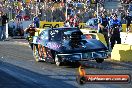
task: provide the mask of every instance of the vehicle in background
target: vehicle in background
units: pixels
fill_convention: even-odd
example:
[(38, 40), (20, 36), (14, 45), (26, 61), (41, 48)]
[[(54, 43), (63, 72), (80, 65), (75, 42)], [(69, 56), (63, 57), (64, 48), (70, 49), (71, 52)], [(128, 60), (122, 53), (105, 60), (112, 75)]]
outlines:
[(108, 56), (107, 52), (108, 52), (107, 48), (103, 43), (96, 39), (87, 39), (85, 35), (77, 28), (73, 27), (62, 27), (60, 28), (49, 28), (45, 30), (42, 31), (38, 36), (34, 36), (33, 39), (33, 55), (36, 61), (44, 61), (53, 63), (55, 62), (57, 66), (63, 65), (63, 63), (68, 62), (76, 62), (78, 63), (80, 61), (87, 61), (91, 59), (97, 60), (95, 61), (98, 63), (102, 63)]
[(98, 19), (96, 18), (93, 18), (89, 19), (86, 23), (86, 27), (96, 30), (98, 29)]
[(91, 30), (88, 28), (82, 28), (84, 29), (80, 29), (82, 33), (86, 36), (87, 39), (96, 39), (100, 41), (106, 46), (107, 46), (105, 39), (103, 34), (97, 32), (97, 30)]

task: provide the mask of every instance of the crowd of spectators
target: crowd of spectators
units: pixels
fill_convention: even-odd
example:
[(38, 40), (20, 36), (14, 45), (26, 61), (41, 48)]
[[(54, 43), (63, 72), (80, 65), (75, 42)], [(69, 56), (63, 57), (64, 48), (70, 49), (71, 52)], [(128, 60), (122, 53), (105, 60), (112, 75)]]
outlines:
[[(39, 16), (40, 20), (45, 21), (60, 21), (62, 22), (66, 20), (66, 7), (66, 3), (61, 3), (63, 2), (58, 3), (50, 2), (46, 2), (46, 6), (42, 7), (44, 4), (44, 2), (42, 2), (38, 4), (38, 11), (37, 15)], [(0, 5), (2, 5), (5, 7), (1, 8), (2, 10), (2, 11), (6, 12), (9, 18), (18, 20), (19, 21), (27, 20), (31, 20), (33, 19), (35, 14), (36, 14), (36, 4), (32, 4), (32, 2), (27, 5), (26, 4), (22, 2), (22, 8), (18, 8), (20, 7), (16, 5), (11, 2), (7, 5), (10, 7), (6, 8), (8, 6), (3, 4), (7, 4), (7, 2), (0, 2), (1, 3)], [(68, 6), (70, 10), (67, 10), (68, 12), (70, 11), (70, 14), (67, 15), (77, 15), (77, 18), (78, 16), (81, 22), (85, 22), (89, 19), (97, 16), (96, 10), (97, 8), (95, 4), (92, 4), (89, 2), (86, 3), (85, 0), (81, 1), (83, 2), (79, 2), (80, 3), (84, 3), (83, 4), (73, 5), (68, 5)], [(100, 8), (103, 9), (104, 0), (100, 0), (100, 6), (101, 4)], [(71, 3), (78, 3), (74, 1), (75, 2), (70, 1), (72, 2), (68, 2)], [(39, 8), (39, 6), (41, 3), (42, 5)], [(92, 0), (88, 0), (90, 1)], [(11, 16), (13, 17), (10, 17)]]
[[(89, 19), (97, 16), (97, 8), (96, 4), (91, 4), (87, 2), (87, 5), (86, 3), (82, 3), (75, 5), (70, 5), (72, 4), (68, 5), (68, 10), (67, 8), (68, 15), (73, 15), (71, 16), (77, 15), (78, 18), (79, 16), (80, 22), (85, 22)], [(61, 8), (58, 8), (48, 7), (48, 9), (47, 11), (46, 9), (45, 15), (49, 14), (48, 17), (50, 14), (51, 19), (53, 19), (53, 21), (64, 21), (66, 18), (65, 19), (66, 15), (66, 5), (65, 4), (62, 6), (57, 6)], [(104, 0), (101, 0), (102, 4), (101, 2), (99, 6), (100, 10), (104, 9), (103, 3), (104, 5)], [(73, 2), (71, 2), (69, 3), (73, 3)], [(56, 13), (56, 15), (53, 14)], [(49, 16), (48, 19), (50, 19)], [(75, 3), (77, 2), (74, 2), (74, 4)], [(42, 15), (41, 16), (45, 16), (43, 15)], [(70, 14), (69, 12), (70, 10)], [(45, 17), (41, 17), (43, 18)], [(47, 12), (48, 11), (48, 14)]]
[[(42, 7), (42, 5), (45, 3), (40, 3), (43, 4), (39, 7), (38, 8), (38, 17), (39, 17), (41, 21), (49, 21), (53, 22), (55, 21), (59, 22), (57, 21), (64, 22), (66, 19), (66, 5), (65, 3), (58, 3), (48, 2), (47, 1), (46, 6)], [(69, 8), (67, 8), (71, 10), (67, 10), (68, 11), (68, 15), (75, 16), (73, 15), (77, 15), (77, 16), (80, 20), (80, 22), (84, 22), (88, 21), (88, 19), (92, 18), (97, 17), (97, 8), (96, 4), (90, 4), (92, 3), (88, 2), (92, 0), (86, 0), (88, 1), (87, 4), (85, 3), (87, 2), (81, 2), (79, 3), (83, 3), (85, 4), (73, 5), (68, 5)], [(14, 6), (12, 9), (12, 14), (13, 18), (19, 19), (20, 20), (24, 20), (22, 19), (26, 20), (27, 19), (32, 20), (34, 16), (36, 13), (36, 7), (35, 5), (37, 4), (33, 5), (30, 2), (28, 6), (24, 4), (23, 5), (24, 8), (23, 9), (19, 9), (18, 6)], [(104, 2), (107, 0), (99, 0), (100, 4), (99, 5), (99, 13), (101, 13), (105, 11), (109, 16), (112, 12), (113, 14), (113, 11), (107, 10), (104, 9)], [(114, 11), (119, 13), (119, 17), (120, 19), (123, 18), (124, 14), (124, 12), (127, 13), (122, 9), (116, 9), (118, 10), (114, 10)], [(127, 3), (132, 1), (130, 0), (120, 0), (122, 1), (127, 2)], [(73, 2), (70, 2), (70, 3), (74, 3)], [(75, 3), (76, 3), (78, 2), (74, 2)], [(69, 12), (70, 11), (70, 15)]]
[(132, 0), (121, 0), (122, 3), (124, 3), (128, 4), (132, 2)]

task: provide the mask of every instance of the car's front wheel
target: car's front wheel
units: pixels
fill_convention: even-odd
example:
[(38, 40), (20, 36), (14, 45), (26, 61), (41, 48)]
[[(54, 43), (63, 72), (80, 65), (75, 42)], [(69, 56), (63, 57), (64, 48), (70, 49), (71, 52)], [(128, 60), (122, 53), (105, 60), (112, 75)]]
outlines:
[(38, 49), (37, 45), (33, 45), (33, 55), (35, 59), (35, 61), (40, 62), (41, 61), (39, 55)]
[(101, 63), (105, 60), (103, 59), (97, 58), (95, 59), (97, 63)]
[(60, 58), (57, 54), (55, 57), (55, 63), (57, 66), (61, 66), (62, 64), (62, 62), (60, 60), (61, 56)]

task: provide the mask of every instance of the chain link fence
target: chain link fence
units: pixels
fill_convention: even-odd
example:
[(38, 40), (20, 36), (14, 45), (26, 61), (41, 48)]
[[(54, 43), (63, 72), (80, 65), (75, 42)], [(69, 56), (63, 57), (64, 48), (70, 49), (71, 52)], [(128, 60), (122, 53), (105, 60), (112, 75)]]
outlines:
[[(66, 17), (66, 3), (54, 3), (51, 2), (47, 3), (47, 4), (46, 8), (43, 8), (39, 9), (39, 14), (40, 12), (39, 16), (41, 20), (50, 21), (57, 21), (57, 22), (61, 21), (65, 21)], [(97, 6), (95, 4), (81, 3), (76, 3), (70, 2), (72, 3), (68, 3), (68, 7), (67, 12), (68, 15), (74, 15), (76, 14), (79, 18), (81, 22), (86, 22), (88, 19), (96, 17), (97, 13)], [(103, 5), (101, 4), (99, 4), (99, 8), (103, 7)]]

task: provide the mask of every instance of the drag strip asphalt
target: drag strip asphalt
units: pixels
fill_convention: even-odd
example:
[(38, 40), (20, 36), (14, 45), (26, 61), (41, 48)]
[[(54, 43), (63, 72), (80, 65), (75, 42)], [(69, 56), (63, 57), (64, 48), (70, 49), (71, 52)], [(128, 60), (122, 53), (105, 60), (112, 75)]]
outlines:
[[(81, 85), (77, 84), (76, 79), (76, 77), (78, 70), (79, 69), (71, 66), (64, 66), (58, 67), (54, 64), (47, 63), (43, 62), (35, 62), (35, 61), (32, 55), (32, 51), (28, 46), (28, 45), (24, 46), (17, 43), (15, 42), (7, 41), (5, 42), (1, 42), (0, 45), (0, 71), (4, 72), (10, 76), (11, 76), (10, 80), (18, 81), (18, 85), (20, 85), (20, 88), (127, 88), (131, 88), (132, 84), (132, 82), (128, 84), (89, 84)], [(132, 76), (132, 67), (131, 63), (118, 62), (114, 62), (107, 60), (101, 64), (98, 64), (94, 61), (83, 62), (86, 64), (86, 70), (87, 74), (129, 74)], [(15, 84), (6, 82), (7, 83), (6, 86), (5, 86), (0, 87), (1, 88), (12, 88), (7, 86), (13, 85)], [(2, 84), (1, 82), (0, 84), (1, 86)], [(23, 84), (25, 84), (24, 87), (23, 86)], [(18, 87), (19, 86), (15, 87), (18, 88)]]

